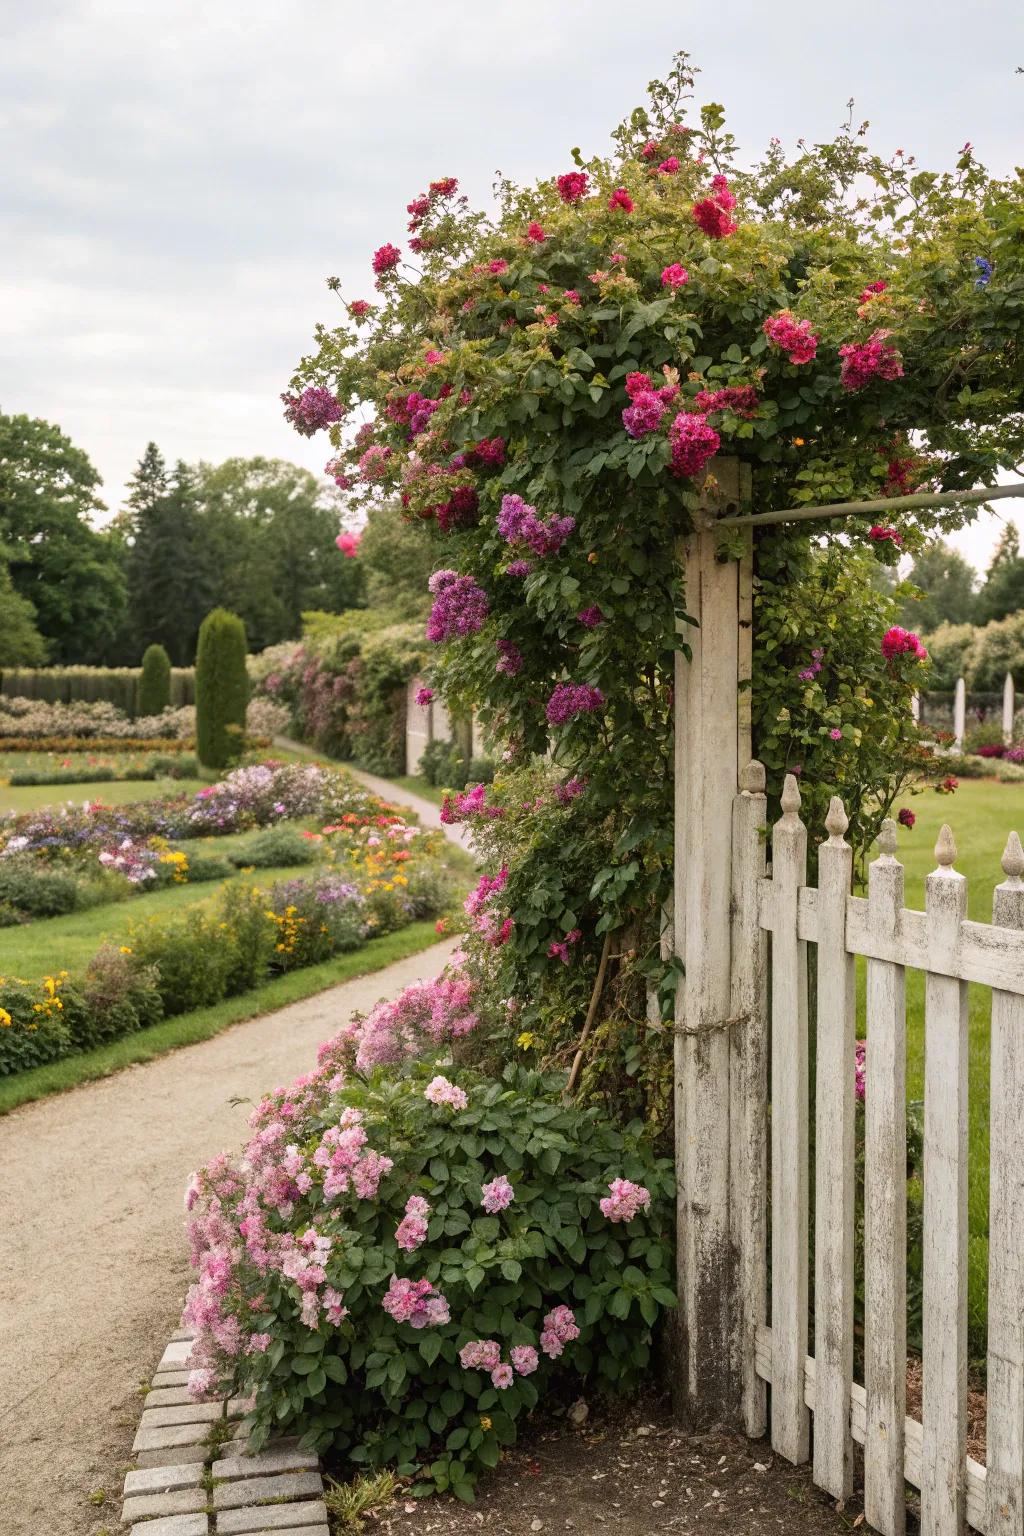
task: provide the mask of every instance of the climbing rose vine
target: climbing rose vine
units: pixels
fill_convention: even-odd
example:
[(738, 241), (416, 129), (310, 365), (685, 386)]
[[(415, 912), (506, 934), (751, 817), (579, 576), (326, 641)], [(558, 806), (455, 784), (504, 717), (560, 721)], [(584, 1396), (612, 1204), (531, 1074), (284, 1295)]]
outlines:
[[(575, 925), (584, 933), (576, 953), (593, 963), (606, 925), (641, 923), (641, 948), (657, 951), (657, 910), (669, 887), (675, 653), (688, 645), (687, 597), (676, 552), (704, 490), (714, 501), (718, 460), (740, 459), (755, 511), (988, 483), (1024, 457), (1024, 180), (991, 178), (966, 145), (948, 171), (922, 172), (908, 155), (879, 157), (855, 128), (789, 157), (776, 140), (755, 164), (743, 159), (716, 104), (690, 114), (694, 73), (685, 57), (614, 132), (611, 156), (557, 160), (534, 186), (499, 182), (495, 215), (478, 214), (450, 180), (415, 195), (412, 240), (395, 223), (368, 262), (377, 286), (377, 307), (357, 314), (337, 281), (338, 321), (322, 327), (291, 388), (330, 390), (343, 417), (327, 426), (336, 471), (351, 480), (351, 510), (392, 502), (436, 545), (432, 685), (456, 711), (474, 708), (517, 762), (551, 750), (566, 779), (581, 778), (607, 841), (599, 912), (582, 884), (566, 905), (589, 918), (549, 935), (540, 952)], [(872, 584), (875, 563), (892, 566), (936, 528), (956, 527), (966, 513), (893, 510), (892, 516), (759, 529), (755, 539), (755, 749), (766, 758), (772, 795), (786, 770), (801, 771), (808, 824), (820, 827), (829, 792), (844, 792), (859, 847), (907, 776), (916, 741), (908, 703), (924, 664), (884, 663), (878, 648), (898, 605)], [(798, 680), (814, 649), (823, 654), (812, 684)], [(743, 541), (722, 538), (722, 558), (736, 557)], [(507, 946), (514, 950), (522, 926), (515, 912)]]

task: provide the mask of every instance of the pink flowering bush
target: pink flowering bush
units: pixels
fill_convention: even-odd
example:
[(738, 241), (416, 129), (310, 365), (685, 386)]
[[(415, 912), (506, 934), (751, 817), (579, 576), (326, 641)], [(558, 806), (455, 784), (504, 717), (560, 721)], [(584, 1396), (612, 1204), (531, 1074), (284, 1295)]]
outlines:
[[(421, 1036), (419, 1053), (398, 1066), (358, 1070), (358, 1032), (348, 1027), (321, 1048), (317, 1069), (266, 1098), (251, 1115), (251, 1138), (238, 1163), (218, 1157), (191, 1179), (186, 1199), (195, 1280), (183, 1315), (197, 1331), (192, 1384), (197, 1397), (218, 1388), (255, 1394), (250, 1436), (257, 1447), (272, 1433), (295, 1433), (320, 1452), (332, 1448), (360, 1466), (391, 1466), (420, 1492), (447, 1491), (471, 1500), (476, 1479), (515, 1441), (520, 1418), (561, 1386), (631, 1392), (646, 1381), (658, 1316), (675, 1302), (670, 1283), (674, 1203), (671, 1161), (595, 1114), (561, 1104), (556, 1081), (512, 1067), (497, 1082), (464, 1067), (446, 1069), (458, 1083), (435, 1074), (437, 1046)], [(642, 1180), (650, 1195), (627, 1224), (602, 1212), (601, 1197), (624, 1179)], [(437, 1093), (438, 1082), (462, 1092), (458, 1103)]]

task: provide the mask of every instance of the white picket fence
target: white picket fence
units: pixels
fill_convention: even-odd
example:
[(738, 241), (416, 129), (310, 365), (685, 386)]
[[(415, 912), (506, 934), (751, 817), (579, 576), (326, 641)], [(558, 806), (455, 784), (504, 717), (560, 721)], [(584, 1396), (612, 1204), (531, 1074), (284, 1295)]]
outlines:
[[(1024, 983), (1024, 852), (1015, 832), (1007, 842), (991, 925), (966, 919), (967, 880), (954, 869), (955, 849), (948, 827), (940, 834), (923, 912), (907, 909), (893, 821), (884, 824), (865, 899), (850, 895), (852, 860), (842, 802), (833, 798), (818, 856), (818, 887), (806, 884), (807, 841), (796, 780), (788, 777), (771, 844), (771, 874), (766, 876), (764, 769), (755, 762), (743, 774), (733, 816), (732, 1024), (743, 1039), (734, 1056), (732, 1106), (734, 1157), (743, 1157), (731, 1219), (741, 1298), (740, 1365), (747, 1432), (762, 1434), (769, 1418), (774, 1451), (796, 1464), (809, 1459), (812, 1413), (814, 1482), (838, 1500), (852, 1492), (853, 1441), (863, 1444), (866, 1521), (887, 1536), (899, 1536), (906, 1524), (906, 1481), (919, 1490), (923, 1536), (957, 1536), (966, 1521), (987, 1536), (1024, 1534)], [(992, 987), (987, 1466), (966, 1457), (967, 1333), (968, 985)], [(923, 1408), (921, 1422), (906, 1417), (906, 1055), (905, 974), (907, 967), (925, 972)], [(854, 1378), (855, 1049), (855, 956), (866, 956), (867, 1086), (865, 1106), (864, 1381)], [(818, 945), (813, 1245), (809, 1228), (811, 1164), (807, 944)], [(811, 1262), (816, 1298), (811, 1346), (808, 1313)], [(766, 1415), (765, 1382), (771, 1385), (770, 1415)]]

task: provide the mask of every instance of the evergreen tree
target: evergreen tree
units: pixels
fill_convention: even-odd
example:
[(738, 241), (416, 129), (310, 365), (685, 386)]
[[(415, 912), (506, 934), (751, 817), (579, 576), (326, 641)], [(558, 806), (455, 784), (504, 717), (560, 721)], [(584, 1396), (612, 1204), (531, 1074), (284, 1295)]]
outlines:
[(1021, 555), (1018, 530), (1015, 524), (1007, 522), (987, 570), (985, 581), (978, 596), (978, 622), (983, 623), (1001, 619), (1024, 608), (1024, 559)]
[(186, 464), (178, 462), (169, 477), (158, 447), (150, 442), (132, 480), (125, 513), (131, 544), (128, 558), (129, 592), (136, 640), (164, 646), (174, 664), (186, 665), (192, 662), (199, 623), (208, 603), (209, 567), (200, 545), (201, 530), (197, 512), (194, 476)]
[(143, 654), (138, 696), (138, 714), (142, 716), (157, 715), (167, 708), (170, 702), (171, 669), (170, 660), (164, 647), (158, 644), (151, 644)]
[(238, 757), (243, 749), (248, 686), (246, 663), (247, 647), (245, 625), (239, 617), (223, 609), (215, 609), (205, 617), (200, 628), (196, 654), (196, 726), (197, 750), (201, 763), (208, 768), (222, 769)]

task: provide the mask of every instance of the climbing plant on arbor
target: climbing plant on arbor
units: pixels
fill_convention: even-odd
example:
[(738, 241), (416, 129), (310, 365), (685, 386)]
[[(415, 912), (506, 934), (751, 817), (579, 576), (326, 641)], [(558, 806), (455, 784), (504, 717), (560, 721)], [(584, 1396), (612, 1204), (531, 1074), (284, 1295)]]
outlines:
[[(849, 125), (831, 143), (800, 147), (792, 158), (775, 139), (758, 163), (745, 167), (718, 104), (689, 117), (694, 74), (684, 54), (614, 133), (612, 156), (572, 159), (528, 188), (499, 180), (494, 214), (476, 213), (448, 175), (408, 203), (408, 233), (373, 252), (374, 298), (341, 294), (341, 322), (321, 327), (284, 403), (300, 432), (326, 431), (335, 450), (327, 468), (357, 508), (394, 500), (436, 546), (428, 636), (439, 646), (435, 683), (452, 703), (471, 702), (523, 758), (553, 745), (567, 780), (585, 784), (588, 841), (602, 828), (604, 863), (561, 909), (579, 920), (584, 952), (601, 929), (641, 921), (651, 945), (670, 860), (673, 660), (686, 641), (686, 598), (675, 553), (714, 455), (736, 455), (751, 467), (754, 510), (988, 484), (1024, 456), (1024, 181), (991, 177), (965, 144), (949, 171), (925, 172), (901, 149), (885, 160)], [(951, 510), (759, 533), (754, 723), (776, 789), (786, 768), (846, 797), (862, 845), (919, 762), (908, 702), (924, 666), (919, 647), (888, 639), (896, 609), (872, 584), (872, 569), (969, 515)], [(565, 938), (551, 904), (551, 943)]]

